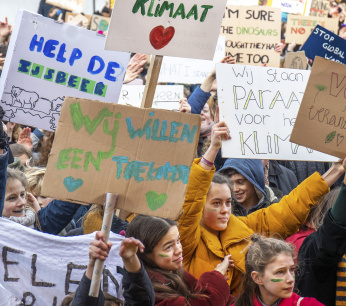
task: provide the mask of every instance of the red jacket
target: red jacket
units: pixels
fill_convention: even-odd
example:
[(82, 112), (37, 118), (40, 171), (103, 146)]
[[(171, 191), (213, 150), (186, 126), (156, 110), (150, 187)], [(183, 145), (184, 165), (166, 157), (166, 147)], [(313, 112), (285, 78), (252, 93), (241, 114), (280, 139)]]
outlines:
[[(204, 288), (202, 294), (205, 296), (194, 299), (187, 300), (183, 297), (176, 298), (172, 299), (164, 299), (164, 300), (156, 298), (155, 301), (155, 305), (163, 306), (166, 305), (183, 306), (187, 305), (196, 306), (208, 306), (213, 305), (222, 306), (226, 306), (231, 304), (233, 298), (230, 293), (230, 289), (223, 275), (217, 271), (207, 272), (203, 273), (198, 280), (192, 275), (185, 270), (185, 282), (192, 291), (199, 290), (200, 288)], [(150, 273), (149, 271), (148, 275), (152, 281), (157, 281), (161, 283), (165, 283), (168, 281), (161, 274), (157, 273)]]
[[(300, 296), (294, 293), (293, 293), (291, 297), (289, 298), (282, 299), (278, 306), (296, 306), (300, 298)], [(323, 306), (325, 305), (319, 302), (314, 298), (302, 298), (300, 302), (300, 306)], [(257, 297), (254, 297), (254, 306), (262, 306), (262, 304), (258, 301)]]
[(306, 237), (315, 232), (315, 230), (310, 228), (308, 230), (304, 231), (300, 229), (298, 232), (292, 235), (286, 239), (286, 242), (290, 243), (294, 245), (295, 259), (295, 265), (297, 265), (297, 261), (298, 255), (299, 250)]

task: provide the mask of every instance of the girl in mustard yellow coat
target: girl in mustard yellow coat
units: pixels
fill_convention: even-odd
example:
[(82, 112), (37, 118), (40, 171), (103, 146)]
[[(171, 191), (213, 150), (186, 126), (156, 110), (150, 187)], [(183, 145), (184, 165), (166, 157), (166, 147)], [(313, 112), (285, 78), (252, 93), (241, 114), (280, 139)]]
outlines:
[(238, 294), (241, 280), (245, 272), (245, 256), (251, 235), (255, 233), (284, 239), (296, 232), (305, 221), (311, 207), (316, 204), (319, 198), (328, 192), (330, 187), (344, 171), (342, 164), (336, 164), (322, 176), (316, 172), (304, 181), (288, 195), (283, 198), (280, 202), (254, 212), (245, 217), (237, 217), (231, 214), (231, 187), (228, 179), (218, 175), (213, 176), (216, 168), (212, 165), (221, 146), (221, 138), (230, 140), (229, 129), (223, 121), (213, 126), (210, 147), (201, 159), (196, 159), (192, 166), (182, 216), (179, 221), (179, 228), (181, 243), (183, 247), (183, 262), (186, 270), (197, 278), (205, 272), (213, 270), (223, 259), (228, 254), (232, 255), (234, 267), (226, 274), (233, 295)]

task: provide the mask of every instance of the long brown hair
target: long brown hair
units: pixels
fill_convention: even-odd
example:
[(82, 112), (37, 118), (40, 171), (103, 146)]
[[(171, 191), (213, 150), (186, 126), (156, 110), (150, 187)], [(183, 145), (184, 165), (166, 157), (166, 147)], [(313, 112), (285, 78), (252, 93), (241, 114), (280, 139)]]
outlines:
[(149, 274), (160, 274), (168, 281), (164, 284), (152, 279), (152, 283), (156, 298), (161, 299), (177, 298), (182, 296), (187, 300), (200, 297), (200, 292), (191, 292), (191, 291), (184, 281), (184, 270), (181, 268), (175, 271), (167, 271), (162, 269), (151, 259), (151, 255), (155, 247), (173, 226), (177, 226), (176, 222), (169, 219), (166, 219), (149, 216), (139, 215), (134, 218), (126, 231), (126, 237), (133, 237), (140, 240), (144, 244), (145, 248), (142, 254), (139, 250), (137, 253), (138, 258), (143, 262), (145, 268)]
[(275, 260), (277, 256), (283, 253), (291, 256), (294, 258), (293, 246), (289, 244), (282, 240), (274, 238), (266, 238), (257, 234), (251, 236), (252, 245), (249, 248), (246, 255), (245, 262), (245, 267), (246, 271), (245, 275), (242, 280), (241, 291), (237, 300), (235, 303), (235, 306), (253, 306), (253, 300), (254, 296), (260, 294), (258, 285), (252, 280), (251, 273), (256, 270), (258, 273), (263, 274), (267, 265), (271, 263)]
[(35, 152), (40, 152), (39, 157), (35, 164), (38, 166), (45, 167), (47, 166), (49, 155), (51, 151), (52, 146), (55, 134), (54, 132), (46, 131), (44, 132), (44, 136), (48, 137), (48, 139), (44, 142), (43, 138), (41, 138), (36, 149), (35, 148)]

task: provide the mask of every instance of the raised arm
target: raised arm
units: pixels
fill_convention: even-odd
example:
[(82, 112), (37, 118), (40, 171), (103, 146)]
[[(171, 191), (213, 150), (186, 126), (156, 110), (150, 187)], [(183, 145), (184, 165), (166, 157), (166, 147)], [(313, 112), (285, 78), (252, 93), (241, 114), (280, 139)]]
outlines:
[(215, 168), (213, 164), (216, 156), (221, 146), (221, 138), (230, 139), (229, 131), (225, 122), (221, 122), (214, 125), (212, 129), (211, 144), (207, 151), (201, 159), (196, 159), (193, 163), (191, 169), (185, 200), (183, 207), (183, 214), (179, 221), (179, 228), (180, 238), (183, 249), (184, 264), (187, 267), (191, 261), (194, 252), (198, 245), (201, 238), (200, 221), (202, 217), (203, 209), (205, 204), (208, 191), (210, 187), (213, 176), (214, 176)]
[(270, 235), (278, 234), (283, 239), (297, 232), (299, 228), (305, 221), (312, 206), (316, 204), (321, 197), (329, 191), (329, 187), (343, 174), (345, 170), (340, 163), (335, 163), (322, 177), (317, 171), (292, 190), (290, 194), (282, 198), (279, 202), (261, 210), (255, 212), (245, 217), (240, 219), (256, 232), (262, 234), (272, 236)]

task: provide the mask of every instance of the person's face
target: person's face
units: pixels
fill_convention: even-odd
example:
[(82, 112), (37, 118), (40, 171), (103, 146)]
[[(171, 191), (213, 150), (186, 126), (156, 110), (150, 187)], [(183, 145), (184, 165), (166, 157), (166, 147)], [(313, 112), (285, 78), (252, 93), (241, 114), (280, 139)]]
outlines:
[(231, 204), (232, 198), (230, 189), (227, 184), (220, 184), (212, 183), (209, 191), (207, 195), (206, 203), (204, 208), (202, 217), (201, 222), (202, 226), (209, 230), (211, 232), (217, 235), (221, 231), (225, 230), (227, 226), (230, 217), (231, 211)]
[(168, 271), (175, 271), (182, 267), (183, 262), (182, 247), (180, 241), (180, 237), (179, 232), (177, 226), (172, 226), (164, 237), (160, 241), (153, 250), (151, 255), (154, 262), (162, 269)]
[(210, 124), (213, 120), (212, 121), (211, 116), (209, 106), (210, 105), (206, 104), (205, 105), (202, 110), (201, 115), (201, 127), (210, 125)]
[(27, 154), (23, 154), (17, 157), (20, 159), (22, 165), (26, 167), (26, 163), (28, 159), (29, 161), (29, 156)]
[(344, 39), (346, 39), (346, 27), (342, 27), (339, 31), (339, 36)]
[(234, 174), (229, 177), (231, 183), (232, 193), (233, 197), (237, 200), (238, 203), (243, 205), (250, 202), (251, 203), (258, 202), (258, 198), (253, 184), (242, 175), (240, 174)]
[(25, 216), (26, 194), (25, 189), (21, 182), (19, 180), (15, 179), (11, 179), (6, 182), (6, 188), (4, 206), (2, 215), (5, 217), (15, 216), (16, 217), (23, 217)]
[(291, 297), (293, 291), (295, 279), (295, 267), (293, 259), (291, 255), (282, 253), (277, 256), (273, 262), (267, 265), (263, 274), (261, 274), (255, 271), (251, 273), (252, 278), (259, 287), (262, 300), (266, 305), (271, 305), (279, 298), (287, 298)]
[(41, 196), (40, 192), (36, 192), (38, 193), (33, 193), (33, 194), (36, 198), (41, 208), (46, 207), (53, 199), (54, 198)]

